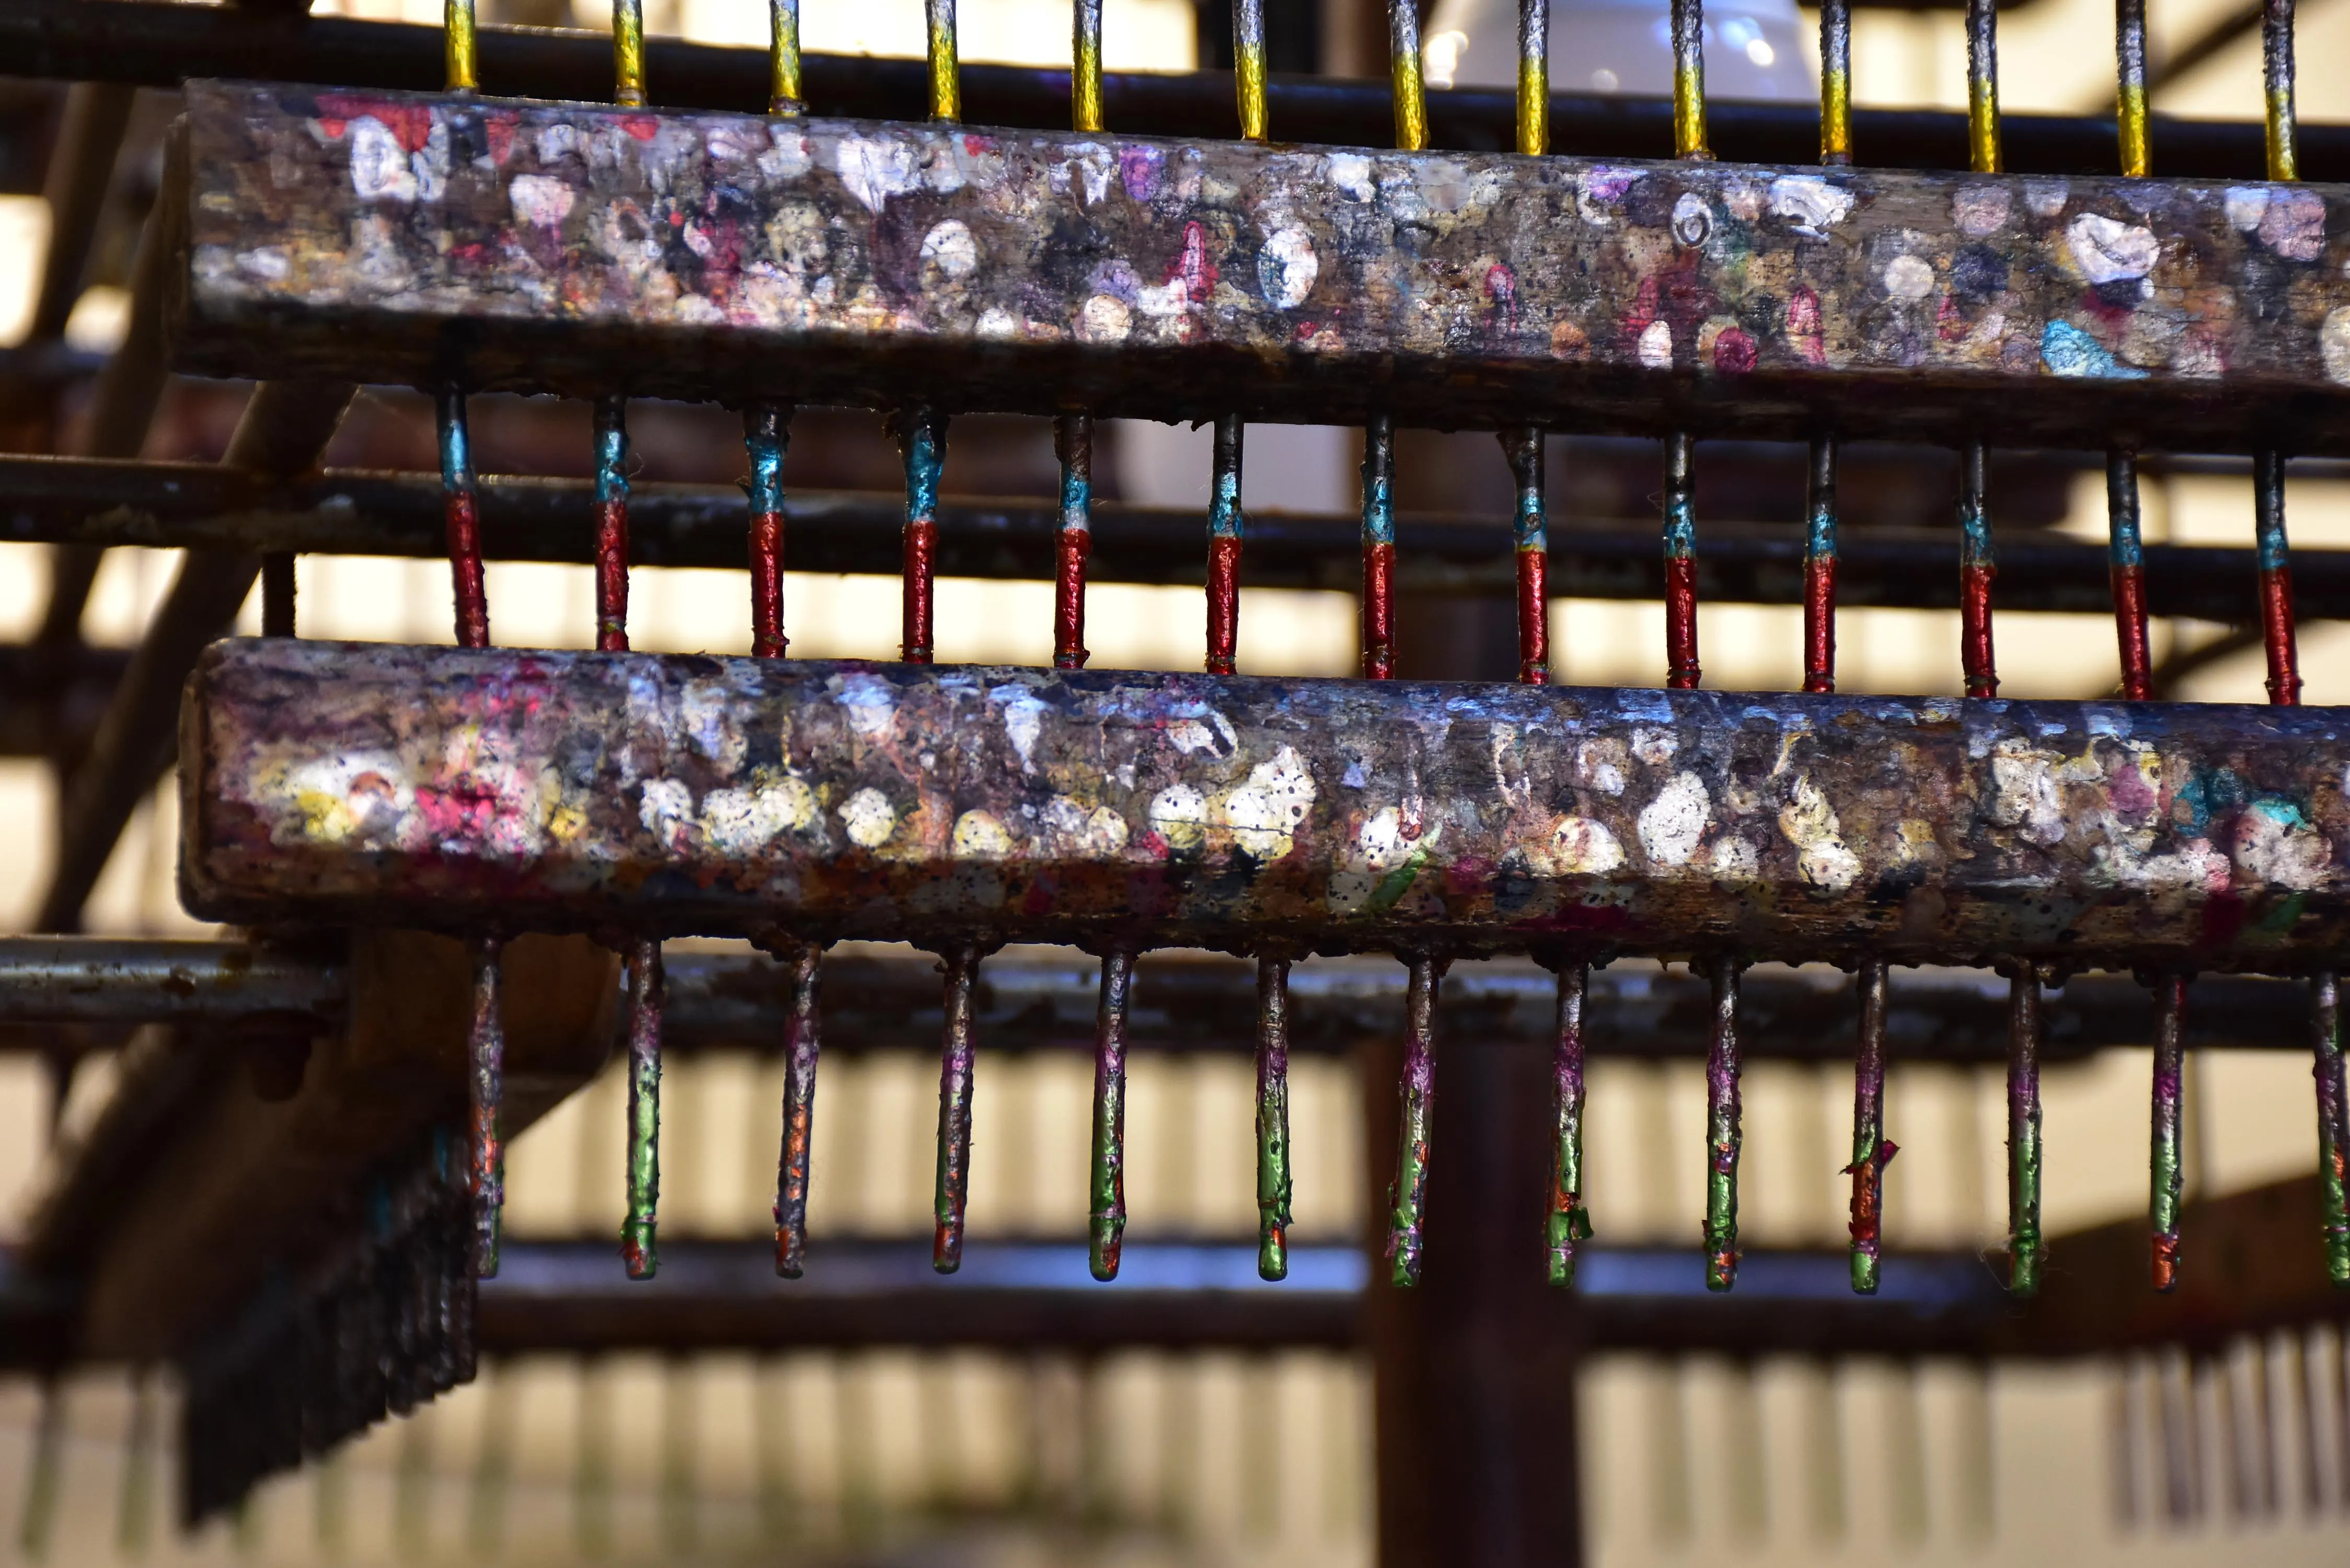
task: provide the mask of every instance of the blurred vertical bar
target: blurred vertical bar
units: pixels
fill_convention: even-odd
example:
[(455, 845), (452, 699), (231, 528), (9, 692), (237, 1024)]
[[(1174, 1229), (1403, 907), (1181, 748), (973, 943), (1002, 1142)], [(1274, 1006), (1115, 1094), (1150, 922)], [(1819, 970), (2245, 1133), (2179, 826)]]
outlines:
[(1266, 87), (1267, 57), (1263, 0), (1232, 0), (1232, 16), (1235, 83), (1241, 133), (1244, 140), (1263, 142), (1268, 137)]
[(1879, 1282), (1884, 1209), (1884, 1173), (1898, 1147), (1884, 1138), (1887, 965), (1879, 958), (1864, 961), (1856, 976), (1860, 1004), (1859, 1036), (1856, 1061), (1852, 1162), (1846, 1169), (1852, 1178), (1850, 1231), (1850, 1281), (1856, 1293), (1875, 1294)]
[(1667, 687), (1677, 690), (1696, 690), (1703, 676), (1699, 660), (1696, 588), (1693, 441), (1688, 431), (1675, 431), (1665, 439), (1665, 470), (1662, 503), (1662, 543), (1666, 572), (1668, 664)]
[(474, 0), (444, 0), (444, 86), (452, 93), (469, 93), (478, 88), (476, 64), (476, 26)]
[(1361, 639), (1360, 671), (1365, 680), (1390, 679), (1394, 664), (1394, 516), (1393, 501), (1394, 450), (1392, 421), (1381, 414), (1367, 423), (1361, 472)]
[(759, 658), (784, 658), (788, 645), (784, 628), (785, 501), (783, 466), (788, 444), (790, 410), (774, 401), (748, 404), (743, 412), (746, 453), (749, 464), (749, 564), (753, 607), (753, 653)]
[(769, 114), (777, 118), (797, 118), (805, 109), (799, 31), (798, 0), (769, 0), (771, 26)]
[(438, 441), (442, 474), (446, 541), (452, 567), (455, 640), (463, 648), (486, 648), (490, 642), (484, 571), (480, 538), (475, 482), (471, 453), (464, 393), (453, 385), (442, 389), (437, 400)]
[(925, 0), (930, 117), (933, 121), (952, 122), (961, 119), (956, 12), (955, 0)]
[(1850, 79), (1850, 0), (1824, 0), (1820, 7), (1820, 83), (1821, 107), (1820, 162), (1842, 167), (1852, 163)]
[(2012, 968), (2007, 1086), (2009, 1115), (2008, 1152), (2010, 1290), (2018, 1298), (2035, 1295), (2044, 1250), (2041, 1225), (2042, 1119), (2039, 1072), (2041, 1033), (2041, 977), (2035, 966), (2022, 962)]
[(960, 1266), (969, 1187), (969, 1163), (975, 1058), (974, 989), (980, 956), (976, 946), (962, 942), (945, 951), (944, 1012), (941, 1068), (934, 1195), (933, 1269), (940, 1273), (953, 1273)]
[(1519, 0), (1519, 57), (1517, 92), (1517, 151), (1525, 156), (1543, 156), (1549, 151), (1548, 111), (1550, 79), (1548, 51), (1549, 0)]
[(2260, 583), (2262, 626), (2267, 669), (2266, 685), (2272, 705), (2298, 706), (2303, 682), (2298, 673), (2297, 640), (2285, 508), (2285, 461), (2282, 452), (2273, 449), (2255, 453), (2256, 540)]
[(1060, 466), (1060, 512), (1056, 537), (1054, 667), (1067, 670), (1083, 669), (1089, 656), (1084, 643), (1087, 559), (1090, 552), (1093, 430), (1090, 415), (1081, 412), (1061, 414), (1055, 423), (1055, 443)]
[(1243, 514), (1241, 500), (1244, 424), (1238, 414), (1219, 416), (1214, 426), (1206, 599), (1207, 625), (1205, 670), (1211, 674), (1229, 675), (1234, 673), (1238, 606), (1238, 570), (1243, 541)]
[(629, 972), (628, 1142), (626, 1175), (628, 1211), (622, 1229), (622, 1255), (629, 1279), (652, 1279), (658, 1269), (656, 1232), (660, 1183), (659, 1142), (660, 1109), (661, 1027), (665, 992), (660, 945), (657, 939), (640, 938), (631, 943), (628, 952)]
[(1712, 1000), (1711, 1036), (1706, 1072), (1709, 1093), (1705, 1235), (1707, 1288), (1724, 1293), (1734, 1286), (1739, 1255), (1738, 1236), (1739, 1160), (1742, 1140), (1741, 1089), (1742, 1056), (1737, 1023), (1740, 965), (1726, 954), (1711, 964)]
[(1999, 118), (1996, 42), (1996, 0), (1967, 0), (1966, 23), (1968, 55), (1969, 138), (1971, 171), (1978, 173), (1997, 173), (2002, 171)]
[(1103, 954), (1097, 1010), (1091, 1148), (1089, 1224), (1089, 1268), (1095, 1280), (1115, 1279), (1119, 1270), (1127, 1211), (1124, 1189), (1124, 1146), (1127, 1038), (1134, 961), (1131, 951), (1115, 947)]
[(1520, 681), (1526, 684), (1547, 684), (1550, 679), (1548, 652), (1547, 544), (1544, 431), (1537, 426), (1518, 426), (1499, 432), (1500, 441), (1512, 470), (1516, 492), (1513, 535)]
[(2121, 696), (2129, 701), (2147, 701), (2152, 697), (2148, 621), (2141, 538), (2139, 489), (2135, 452), (2117, 446), (2107, 454), (2106, 479), (2109, 521), (2109, 573), (2118, 648)]
[(1286, 1279), (1286, 1231), (1292, 1221), (1291, 1204), (1293, 1189), (1288, 1107), (1288, 1005), (1289, 958), (1276, 953), (1260, 954), (1258, 971), (1258, 1021), (1255, 1059), (1256, 1092), (1256, 1202), (1260, 1216), (1258, 1272), (1267, 1282)]
[[(2345, 1092), (2345, 1073), (2338, 974), (2329, 970), (2314, 975), (2311, 981), (2311, 1025), (2317, 1107), (2324, 1240), (2329, 1277), (2337, 1287), (2350, 1286), (2350, 1092)], [(2336, 1440), (2344, 1446), (2344, 1477), (2350, 1486), (2350, 1428), (2338, 1432)]]
[(1703, 0), (1671, 0), (1669, 23), (1674, 56), (1675, 157), (1686, 160), (1711, 160), (1707, 136), (1703, 49)]
[(1590, 965), (1579, 960), (1558, 964), (1553, 1069), (1554, 1130), (1551, 1187), (1544, 1230), (1548, 1282), (1565, 1288), (1575, 1283), (1577, 1245), (1593, 1233), (1583, 1193), (1582, 1124), (1585, 1095), (1584, 1012)]
[(2262, 45), (2268, 178), (2277, 182), (2298, 180), (2295, 72), (2294, 0), (2264, 0), (2262, 14)]
[(1391, 1282), (1399, 1289), (1417, 1285), (1420, 1277), (1433, 1096), (1433, 1051), (1437, 993), (1445, 963), (1424, 954), (1407, 958), (1409, 973), (1405, 1053), (1399, 1082), (1399, 1125), (1397, 1173), (1390, 1193), (1390, 1211), (1386, 1252), (1391, 1263)]
[(2150, 1175), (2151, 1277), (2155, 1290), (2166, 1293), (2175, 1288), (2179, 1262), (2179, 1227), (2184, 1176), (2182, 1133), (2184, 975), (2173, 971), (2152, 978), (2158, 1010), (2153, 1054)]
[(1104, 129), (1102, 100), (1102, 0), (1073, 0), (1071, 102), (1073, 130), (1081, 132), (1097, 132)]
[(643, 107), (647, 101), (644, 66), (644, 35), (641, 0), (611, 0), (614, 57), (615, 103), (623, 107)]
[(1987, 449), (1981, 440), (1970, 441), (1963, 450), (1960, 521), (1961, 531), (1961, 656), (1967, 697), (1989, 699), (1997, 695), (1997, 686), (1991, 612), (1991, 587), (1997, 571), (1987, 498)]
[(793, 941), (772, 950), (788, 972), (791, 991), (784, 1033), (785, 1082), (782, 1101), (782, 1130), (775, 1208), (776, 1274), (782, 1278), (799, 1279), (805, 1267), (806, 1210), (809, 1192), (813, 1129), (813, 1110), (820, 1054), (820, 1010), (821, 948), (815, 942)]
[(595, 455), (592, 509), (596, 534), (597, 648), (600, 652), (628, 651), (627, 617), (629, 585), (629, 492), (628, 465), (629, 451), (625, 421), (626, 400), (615, 394), (598, 398), (595, 407)]
[(894, 422), (903, 455), (906, 488), (906, 514), (902, 549), (901, 655), (905, 663), (930, 664), (933, 656), (933, 611), (937, 505), (945, 450), (945, 421), (929, 410), (918, 408), (899, 414)]
[(1835, 691), (1836, 583), (1838, 557), (1836, 485), (1836, 442), (1833, 436), (1821, 436), (1811, 442), (1807, 503), (1804, 623), (1805, 659), (1804, 691), (1824, 693)]
[(469, 1036), (469, 1179), (473, 1214), (475, 1269), (479, 1278), (494, 1278), (499, 1267), (504, 1160), (501, 1118), (504, 1040), (502, 997), (501, 943), (495, 937), (481, 937), (471, 942), (472, 1004)]
[(2120, 171), (2125, 177), (2144, 178), (2150, 174), (2150, 151), (2145, 0), (2116, 0), (2116, 42), (2117, 81), (2116, 122)]
[(1391, 83), (1396, 148), (1409, 151), (1424, 151), (1429, 144), (1418, 0), (1388, 0)]

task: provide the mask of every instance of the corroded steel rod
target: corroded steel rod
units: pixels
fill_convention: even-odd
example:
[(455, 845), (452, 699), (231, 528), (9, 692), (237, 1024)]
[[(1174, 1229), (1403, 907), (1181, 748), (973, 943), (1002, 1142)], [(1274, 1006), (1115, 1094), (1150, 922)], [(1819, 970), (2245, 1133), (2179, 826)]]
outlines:
[(2036, 966), (2021, 962), (2011, 971), (2009, 1057), (2007, 1079), (2010, 1292), (2020, 1298), (2036, 1295), (2041, 1266), (2045, 1254), (2041, 1220), (2041, 1197), (2043, 1165), (2040, 1052), (2042, 1041), (2041, 976)]
[(628, 951), (629, 983), (628, 1063), (627, 1216), (621, 1229), (621, 1252), (629, 1279), (652, 1279), (658, 1269), (657, 1224), (660, 1182), (661, 1026), (664, 993), (660, 942), (642, 938), (630, 943)]
[(1231, 675), (1234, 671), (1239, 600), (1238, 571), (1243, 542), (1242, 483), (1244, 427), (1241, 415), (1225, 413), (1214, 421), (1213, 463), (1208, 530), (1206, 671), (1211, 675)]
[(2291, 556), (2285, 513), (2285, 462), (2282, 453), (2272, 449), (2255, 457), (2256, 536), (2262, 636), (2267, 669), (2266, 685), (2272, 703), (2282, 706), (2298, 705), (2303, 682), (2298, 673), (2297, 643)]
[(504, 1033), (501, 991), (501, 943), (495, 937), (481, 937), (469, 945), (472, 971), (472, 1010), (469, 1031), (469, 1172), (473, 1220), (475, 1268), (480, 1278), (494, 1278), (498, 1272), (504, 1152), (500, 1123), (504, 1052)]
[(644, 65), (644, 35), (642, 0), (611, 0), (615, 88), (614, 102), (623, 107), (643, 107), (647, 102)]
[(944, 1013), (941, 1066), (933, 1216), (932, 1267), (940, 1273), (951, 1273), (961, 1265), (969, 1187), (969, 1168), (975, 1054), (973, 993), (980, 960), (978, 947), (963, 941), (944, 951)]
[(1829, 693), (1835, 690), (1836, 590), (1838, 558), (1836, 483), (1836, 442), (1831, 435), (1814, 439), (1811, 448), (1807, 492), (1807, 521), (1804, 555), (1804, 627), (1805, 661), (1804, 691)]
[(1701, 0), (1671, 0), (1670, 27), (1674, 54), (1674, 107), (1675, 156), (1681, 159), (1706, 160), (1712, 156), (1708, 148), (1703, 52), (1703, 13)]
[(477, 35), (474, 0), (444, 0), (444, 65), (446, 88), (452, 92), (470, 92), (477, 88), (476, 41)]
[(1821, 96), (1820, 162), (1835, 166), (1848, 166), (1852, 161), (1850, 78), (1850, 0), (1824, 0), (1820, 7), (1820, 90)]
[(1666, 575), (1667, 646), (1667, 687), (1675, 690), (1694, 690), (1702, 682), (1697, 638), (1693, 440), (1687, 431), (1676, 431), (1666, 437), (1664, 486), (1662, 495), (1662, 539)]
[(1409, 982), (1407, 999), (1405, 1056), (1399, 1086), (1399, 1123), (1397, 1172), (1391, 1189), (1386, 1254), (1390, 1262), (1390, 1282), (1398, 1289), (1415, 1286), (1420, 1278), (1432, 1116), (1435, 1017), (1438, 987), (1446, 963), (1420, 953), (1409, 958)]
[(2328, 970), (2311, 977), (2310, 1016), (2318, 1120), (2322, 1227), (2328, 1275), (2336, 1287), (2350, 1287), (2350, 1093), (2345, 1093), (2345, 1055), (2338, 974)]
[(1558, 964), (1555, 1027), (1553, 1058), (1554, 1121), (1550, 1195), (1545, 1221), (1547, 1279), (1553, 1286), (1566, 1287), (1575, 1283), (1577, 1246), (1593, 1234), (1584, 1191), (1582, 1127), (1585, 1093), (1585, 1006), (1590, 965), (1579, 960)]
[(1549, 125), (1550, 74), (1548, 51), (1549, 0), (1519, 0), (1518, 61), (1516, 115), (1517, 151), (1525, 156), (1542, 156), (1549, 151)]
[(1879, 1284), (1886, 1168), (1899, 1149), (1884, 1137), (1887, 967), (1882, 960), (1872, 959), (1863, 961), (1856, 976), (1860, 1010), (1856, 1064), (1852, 1162), (1845, 1170), (1852, 1179), (1850, 1232), (1850, 1275), (1853, 1291), (1862, 1294), (1875, 1294)]
[(1287, 1230), (1292, 1221), (1291, 1204), (1293, 1187), (1288, 1106), (1289, 1005), (1288, 1002), (1289, 958), (1268, 953), (1259, 958), (1257, 988), (1256, 1096), (1256, 1201), (1259, 1213), (1258, 1272), (1267, 1281), (1285, 1280), (1288, 1271)]
[(748, 462), (749, 559), (753, 609), (753, 654), (758, 658), (784, 658), (788, 644), (784, 628), (784, 574), (785, 527), (783, 467), (788, 443), (790, 410), (785, 405), (763, 401), (746, 406), (743, 416)]
[(814, 1106), (820, 1054), (820, 1015), (821, 948), (814, 942), (790, 941), (777, 948), (776, 956), (790, 976), (790, 992), (782, 1032), (785, 1079), (775, 1209), (775, 1272), (780, 1278), (799, 1279), (805, 1267), (806, 1214), (810, 1182)]
[(452, 386), (442, 389), (437, 402), (438, 441), (442, 468), (447, 547), (452, 570), (456, 642), (463, 648), (486, 648), (490, 642), (484, 575), (464, 394)]
[(2110, 572), (2120, 667), (2120, 694), (2127, 701), (2147, 701), (2153, 697), (2148, 620), (2140, 524), (2140, 501), (2136, 452), (2117, 446), (2108, 453), (2106, 470), (2109, 529)]
[(1089, 1269), (1096, 1281), (1109, 1281), (1118, 1273), (1127, 1213), (1124, 1183), (1124, 1138), (1128, 1016), (1134, 969), (1134, 953), (1123, 948), (1112, 948), (1102, 956), (1097, 1019), (1089, 1191)]
[[(1361, 478), (1362, 535), (1360, 672), (1365, 679), (1386, 680), (1392, 676), (1395, 658), (1393, 584), (1395, 561), (1393, 489), (1394, 465), (1393, 424), (1386, 416), (1376, 416), (1365, 428)], [(1410, 0), (1398, 0), (1407, 9)]]
[(2143, 178), (2151, 174), (2146, 20), (2144, 0), (2116, 0), (2116, 39), (2117, 81), (2116, 122), (2120, 171), (2126, 177)]
[(1072, 41), (1071, 113), (1072, 128), (1081, 133), (1104, 130), (1102, 98), (1102, 0), (1073, 0)]
[(1055, 667), (1064, 669), (1083, 669), (1088, 656), (1085, 644), (1087, 566), (1091, 545), (1093, 423), (1089, 416), (1080, 412), (1062, 415), (1055, 423), (1055, 448), (1060, 465), (1060, 518), (1055, 540)]
[(934, 121), (951, 123), (962, 119), (956, 8), (955, 0), (925, 0), (926, 42), (930, 119)]
[(1539, 427), (1520, 426), (1501, 432), (1500, 441), (1511, 467), (1517, 494), (1513, 529), (1520, 680), (1530, 685), (1546, 684), (1550, 678), (1548, 646), (1548, 534), (1545, 499), (1544, 433)]
[(1735, 1283), (1739, 1253), (1738, 1235), (1739, 1164), (1742, 1138), (1741, 1084), (1742, 1060), (1738, 1033), (1739, 962), (1726, 955), (1714, 960), (1710, 967), (1713, 1001), (1711, 1044), (1707, 1064), (1708, 1101), (1708, 1154), (1704, 1232), (1707, 1288), (1713, 1292), (1729, 1292)]
[(2299, 180), (2297, 119), (2295, 105), (2294, 0), (2264, 0), (2262, 14), (2262, 41), (2266, 165), (2268, 178), (2274, 182)]
[(769, 68), (769, 114), (777, 118), (797, 118), (805, 109), (799, 23), (799, 0), (769, 0), (771, 32)]
[(1996, 47), (1996, 0), (1967, 0), (1966, 26), (1968, 51), (1968, 134), (1971, 171), (1976, 173), (1997, 173), (2002, 171)]
[(1961, 531), (1960, 559), (1961, 660), (1967, 695), (1971, 698), (1995, 698), (1998, 685), (1993, 641), (1991, 592), (1997, 568), (1987, 495), (1987, 449), (1983, 441), (1977, 440), (1967, 442), (1962, 454), (1961, 494), (1958, 514)]
[(915, 409), (899, 414), (895, 421), (906, 474), (906, 518), (903, 536), (901, 654), (906, 663), (930, 664), (933, 655), (934, 594), (938, 497), (946, 446), (946, 421), (928, 409)]
[(625, 400), (615, 395), (598, 399), (595, 412), (595, 446), (593, 516), (596, 539), (594, 555), (597, 606), (597, 648), (602, 651), (627, 651), (629, 645), (627, 624), (629, 585), (629, 446), (625, 425)]
[(2176, 1287), (2179, 1261), (2179, 1223), (2184, 1181), (2182, 1106), (2184, 1077), (2182, 1023), (2185, 985), (2184, 975), (2173, 971), (2153, 978), (2158, 1011), (2153, 1053), (2150, 1170), (2151, 1279), (2156, 1291), (2168, 1292)]
[(1235, 85), (1241, 135), (1246, 141), (1263, 142), (1268, 135), (1266, 79), (1267, 57), (1263, 0), (1232, 0)]

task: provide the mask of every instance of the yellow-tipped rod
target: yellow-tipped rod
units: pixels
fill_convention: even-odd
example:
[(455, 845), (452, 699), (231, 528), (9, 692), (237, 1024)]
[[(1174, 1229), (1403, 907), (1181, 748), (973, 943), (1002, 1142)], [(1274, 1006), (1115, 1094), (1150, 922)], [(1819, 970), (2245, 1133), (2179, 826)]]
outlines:
[(1671, 0), (1671, 29), (1674, 52), (1675, 155), (1685, 160), (1709, 160), (1711, 156), (1707, 145), (1703, 54), (1703, 0)]
[(1549, 151), (1547, 108), (1550, 90), (1548, 50), (1549, 0), (1520, 0), (1518, 92), (1517, 102), (1517, 151), (1525, 156), (1542, 156)]
[(643, 58), (644, 49), (642, 0), (613, 0), (612, 14), (615, 79), (614, 102), (624, 107), (642, 107), (647, 103)]
[(1966, 22), (1968, 47), (1969, 92), (1969, 137), (1971, 171), (1977, 173), (1996, 173), (2002, 171), (1998, 99), (1996, 45), (1996, 0), (1968, 0)]
[(2294, 0), (2265, 0), (2262, 30), (2266, 124), (2267, 173), (2272, 182), (2298, 181), (2297, 123), (2294, 98)]
[(1268, 139), (1265, 30), (1263, 0), (1233, 0), (1232, 18), (1235, 82), (1242, 137), (1246, 140), (1263, 142)]
[(961, 119), (955, 0), (926, 0), (926, 21), (931, 119), (953, 123)]
[(2126, 177), (2144, 178), (2151, 174), (2147, 71), (2147, 44), (2144, 0), (2116, 0), (2117, 94), (2117, 131), (2121, 173)]
[(1414, 151), (1426, 150), (1428, 142), (1426, 107), (1417, 0), (1389, 0), (1392, 93), (1397, 149)]
[(1821, 100), (1820, 161), (1823, 164), (1843, 166), (1852, 163), (1850, 83), (1850, 0), (1823, 0), (1820, 12), (1820, 85)]
[(444, 0), (444, 56), (446, 89), (452, 92), (471, 92), (477, 89), (475, 0)]
[(770, 0), (771, 22), (771, 77), (769, 112), (775, 117), (796, 118), (804, 109), (799, 28), (798, 0)]
[(1104, 129), (1102, 100), (1102, 0), (1074, 0), (1071, 91), (1072, 127), (1078, 132), (1097, 132)]

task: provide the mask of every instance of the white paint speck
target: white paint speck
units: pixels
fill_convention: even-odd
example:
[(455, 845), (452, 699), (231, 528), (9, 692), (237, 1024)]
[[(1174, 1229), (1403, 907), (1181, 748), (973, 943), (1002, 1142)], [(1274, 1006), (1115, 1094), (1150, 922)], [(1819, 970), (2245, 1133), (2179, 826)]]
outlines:
[(1316, 794), (1315, 783), (1294, 748), (1284, 746), (1270, 759), (1256, 765), (1243, 783), (1223, 800), (1220, 814), (1241, 851), (1263, 862), (1278, 859), (1292, 852), (1295, 830), (1303, 821)]
[(1637, 351), (1639, 361), (1644, 368), (1659, 370), (1671, 369), (1673, 358), (1673, 347), (1671, 330), (1668, 322), (1660, 318), (1653, 321), (1642, 330), (1638, 341)]
[(1904, 254), (1892, 259), (1884, 269), (1883, 280), (1887, 295), (1894, 298), (1909, 301), (1921, 300), (1933, 291), (1935, 280), (1933, 269), (1929, 263), (1915, 255)]
[(879, 789), (868, 786), (857, 792), (838, 809), (851, 842), (866, 849), (877, 848), (890, 837), (897, 825), (896, 815), (886, 795)]
[(1298, 227), (1283, 227), (1271, 235), (1258, 254), (1259, 284), (1264, 297), (1275, 309), (1294, 309), (1304, 304), (1318, 276), (1319, 262), (1307, 234)]
[(2159, 256), (2159, 244), (2149, 228), (2126, 224), (2094, 213), (2083, 213), (2066, 229), (2068, 246), (2076, 265), (2093, 285), (2140, 278), (2151, 271)]
[(1693, 773), (1684, 772), (1675, 774), (1637, 817), (1638, 828), (1643, 850), (1653, 864), (1665, 867), (1686, 867), (1694, 856), (1710, 817), (1711, 800), (1703, 782)]
[(968, 226), (958, 219), (947, 219), (933, 226), (926, 235), (920, 248), (921, 258), (926, 264), (934, 265), (951, 280), (967, 276), (977, 267), (978, 260), (976, 243)]
[(568, 182), (551, 176), (525, 173), (515, 176), (509, 186), (510, 202), (516, 222), (528, 227), (551, 228), (558, 226), (572, 211), (577, 196)]

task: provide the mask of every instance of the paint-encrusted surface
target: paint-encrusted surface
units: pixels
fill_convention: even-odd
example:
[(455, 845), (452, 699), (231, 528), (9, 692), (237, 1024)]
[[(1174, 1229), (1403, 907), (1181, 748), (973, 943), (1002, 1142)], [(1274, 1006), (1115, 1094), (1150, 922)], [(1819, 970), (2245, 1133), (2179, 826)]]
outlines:
[(593, 393), (1109, 414), (1480, 424), (1810, 436), (1826, 421), (1845, 435), (2032, 441), (2350, 452), (2343, 394), (2350, 377), (2350, 196), (2332, 186), (2206, 184), (1312, 149), (723, 115), (193, 83), (176, 313), (182, 369)]
[(182, 896), (202, 918), (742, 934), (773, 924), (822, 938), (1128, 940), (1138, 945), (1474, 950), (1568, 943), (1632, 952), (1822, 960), (1871, 949), (1897, 961), (2033, 954), (2084, 962), (2292, 970), (2334, 962), (2350, 931), (2350, 807), (2342, 795), (2350, 723), (2337, 709), (2000, 702), (1323, 680), (424, 648), (263, 639), (215, 644), (194, 675), (182, 719)]

